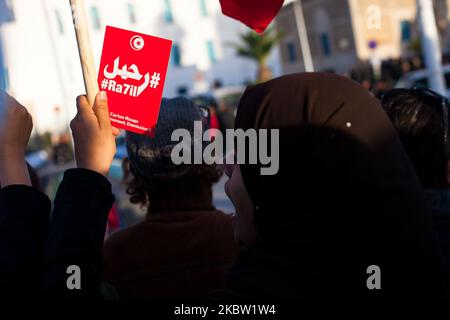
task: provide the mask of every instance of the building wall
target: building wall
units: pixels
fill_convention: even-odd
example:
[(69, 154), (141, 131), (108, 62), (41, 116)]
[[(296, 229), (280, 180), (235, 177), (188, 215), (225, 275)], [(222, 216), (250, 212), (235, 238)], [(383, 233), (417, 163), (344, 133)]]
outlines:
[[(380, 59), (393, 58), (398, 58), (404, 54), (407, 54), (407, 47), (401, 43), (406, 41), (402, 41), (402, 22), (411, 24), (411, 32), (414, 33), (414, 26), (416, 19), (416, 0), (348, 0), (351, 10), (353, 27), (357, 53), (358, 57), (364, 60), (373, 58), (374, 56)], [(379, 28), (372, 24), (371, 19), (377, 14), (369, 8), (373, 6), (378, 7), (381, 20)], [(369, 48), (369, 42), (376, 42), (376, 48)]]
[[(414, 43), (418, 44), (418, 30), (416, 6), (416, 0), (302, 0), (303, 7), (310, 44), (316, 70), (333, 69), (339, 72), (347, 72), (352, 64), (359, 60), (370, 60), (376, 64), (384, 59), (415, 55)], [(286, 73), (302, 71), (304, 70), (292, 2), (292, 0), (285, 5), (277, 19), (278, 28), (287, 34), (281, 45), (281, 54), (283, 69)], [(450, 53), (450, 0), (434, 0), (437, 25), (440, 32), (443, 53)], [(298, 57), (297, 61), (291, 61), (288, 47), (292, 42)], [(323, 47), (324, 35), (328, 35), (329, 51), (326, 55)], [(373, 21), (379, 17), (379, 25)]]
[[(226, 85), (241, 85), (256, 78), (256, 64), (250, 60), (236, 57), (234, 49), (227, 43), (239, 41), (239, 34), (248, 30), (244, 25), (222, 15), (218, 1), (202, 0), (85, 0), (96, 66), (98, 66), (101, 56), (105, 26), (111, 25), (173, 40), (178, 49), (180, 57), (177, 62), (172, 53), (164, 94), (167, 98), (175, 96), (182, 91), (192, 94), (210, 89), (212, 83), (217, 80)], [(10, 2), (15, 14), (15, 21), (0, 24), (0, 34), (5, 54), (5, 63), (9, 69), (10, 92), (29, 108), (35, 117), (35, 127), (41, 132), (48, 130), (60, 131), (65, 129), (75, 111), (74, 101), (76, 96), (84, 91), (81, 71), (72, 23), (71, 11), (67, 1), (55, 0), (0, 0)], [(277, 75), (281, 73), (276, 51), (271, 58), (271, 65)]]
[[(0, 90), (5, 90), (8, 85), (8, 71), (7, 67), (5, 63), (4, 54), (1, 38), (0, 39)], [(13, 13), (11, 9), (9, 0), (0, 0), (0, 26), (6, 23), (10, 23), (14, 18)]]
[[(46, 24), (45, 13), (42, 7), (42, 1), (11, 1), (11, 6), (14, 12), (15, 21), (0, 24), (0, 36), (2, 41), (5, 63), (8, 69), (9, 92), (28, 108), (34, 118), (35, 127), (39, 130), (47, 128), (57, 131), (62, 129), (61, 123), (68, 117), (64, 112), (58, 110), (68, 111), (68, 107), (63, 110), (62, 106), (68, 101), (65, 96), (68, 91), (63, 89), (65, 85), (69, 83), (70, 79), (60, 79), (57, 67), (58, 63), (55, 53), (70, 49), (64, 43), (54, 49), (48, 33), (48, 25)], [(83, 91), (80, 81), (72, 81), (73, 97)], [(73, 101), (69, 107), (75, 108)]]
[[(351, 21), (350, 11), (346, 0), (302, 0), (303, 8), (311, 51), (314, 62), (315, 71), (333, 70), (340, 73), (348, 71), (349, 67), (356, 62), (355, 44), (353, 38), (353, 33)], [(293, 3), (289, 3), (284, 6), (276, 20), (277, 28), (286, 35), (285, 36), (280, 46), (282, 64), (284, 73), (288, 73), (304, 71), (304, 67), (294, 12)]]
[(439, 32), (441, 36), (441, 41), (443, 52), (448, 55), (450, 54), (450, 0), (435, 0), (434, 2), (435, 6), (436, 18)]

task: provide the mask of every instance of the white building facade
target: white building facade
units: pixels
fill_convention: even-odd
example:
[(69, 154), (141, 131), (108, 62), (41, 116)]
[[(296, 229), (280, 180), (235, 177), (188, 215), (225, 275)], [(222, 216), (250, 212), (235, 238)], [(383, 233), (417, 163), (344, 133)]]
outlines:
[[(243, 85), (255, 79), (257, 68), (253, 61), (235, 56), (235, 50), (230, 44), (239, 42), (239, 35), (247, 30), (245, 26), (223, 15), (218, 0), (85, 0), (95, 61), (97, 68), (100, 61), (105, 27), (109, 25), (173, 40), (172, 56), (166, 81), (164, 96), (173, 97), (181, 94), (192, 95), (209, 91), (215, 82), (225, 86)], [(68, 0), (0, 0), (0, 65), (2, 73), (0, 86), (6, 86), (10, 92), (33, 113), (36, 130), (41, 133), (46, 131), (59, 132), (67, 128), (70, 119), (75, 113), (75, 97), (84, 92), (81, 70), (72, 22), (71, 11)], [(279, 51), (275, 50), (270, 60), (270, 65), (275, 75), (280, 75)]]

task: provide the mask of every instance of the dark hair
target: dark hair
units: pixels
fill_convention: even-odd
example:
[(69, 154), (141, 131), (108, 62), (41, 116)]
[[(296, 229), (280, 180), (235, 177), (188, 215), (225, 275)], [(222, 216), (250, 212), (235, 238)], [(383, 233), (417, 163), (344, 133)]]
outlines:
[(122, 163), (124, 174), (123, 182), (127, 185), (126, 193), (130, 195), (130, 203), (139, 204), (143, 206), (149, 206), (153, 198), (166, 197), (171, 194), (175, 194), (177, 190), (182, 190), (184, 195), (188, 195), (196, 196), (204, 188), (211, 188), (213, 183), (217, 182), (223, 174), (222, 170), (216, 165), (195, 165), (187, 173), (180, 177), (163, 179), (161, 178), (150, 179), (133, 173), (133, 169), (128, 159), (129, 158), (125, 158)]
[(448, 108), (447, 99), (428, 89), (395, 89), (390, 91), (383, 97), (382, 102), (383, 107), (392, 121), (398, 132), (401, 140), (408, 155), (424, 188), (441, 188), (448, 185), (446, 180), (447, 170), (447, 164), (449, 157), (447, 153), (448, 147), (445, 135), (446, 130), (443, 125), (448, 124), (448, 119), (444, 119), (445, 115), (448, 117), (448, 112), (442, 108)]

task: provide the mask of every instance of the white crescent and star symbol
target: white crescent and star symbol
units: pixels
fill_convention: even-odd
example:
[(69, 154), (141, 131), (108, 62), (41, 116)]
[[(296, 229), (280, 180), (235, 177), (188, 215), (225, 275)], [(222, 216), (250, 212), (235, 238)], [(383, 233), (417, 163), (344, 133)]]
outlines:
[(139, 51), (143, 49), (145, 44), (144, 39), (140, 36), (136, 35), (131, 38), (130, 43), (131, 48), (136, 51)]

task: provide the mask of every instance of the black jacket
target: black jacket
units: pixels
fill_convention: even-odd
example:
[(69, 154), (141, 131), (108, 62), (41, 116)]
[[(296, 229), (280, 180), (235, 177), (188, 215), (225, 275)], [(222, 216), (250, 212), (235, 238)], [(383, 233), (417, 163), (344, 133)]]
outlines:
[(0, 299), (13, 299), (35, 297), (38, 293), (41, 276), (41, 268), (45, 253), (45, 245), (47, 238), (50, 212), (51, 208), (49, 199), (43, 194), (30, 187), (26, 186), (15, 185), (4, 188), (0, 190)]
[[(50, 201), (46, 196), (30, 187), (22, 186), (6, 187), (0, 191), (0, 296), (11, 299), (31, 296), (35, 297), (39, 292), (48, 299), (92, 299), (101, 298), (100, 289), (100, 261), (107, 216), (114, 200), (109, 182), (101, 175), (95, 172), (83, 169), (71, 169), (66, 172), (57, 194), (52, 216), (49, 225)], [(76, 266), (80, 268), (81, 289), (69, 290), (67, 284), (69, 266)]]
[[(43, 286), (44, 294), (50, 299), (101, 299), (100, 284), (101, 254), (106, 226), (107, 217), (114, 201), (111, 189), (111, 184), (102, 175), (92, 171), (83, 169), (74, 169), (66, 172), (57, 193), (49, 230), (46, 252), (46, 258), (44, 268), (45, 272)], [(81, 289), (68, 290), (67, 284), (69, 266), (79, 267), (81, 274)]]

